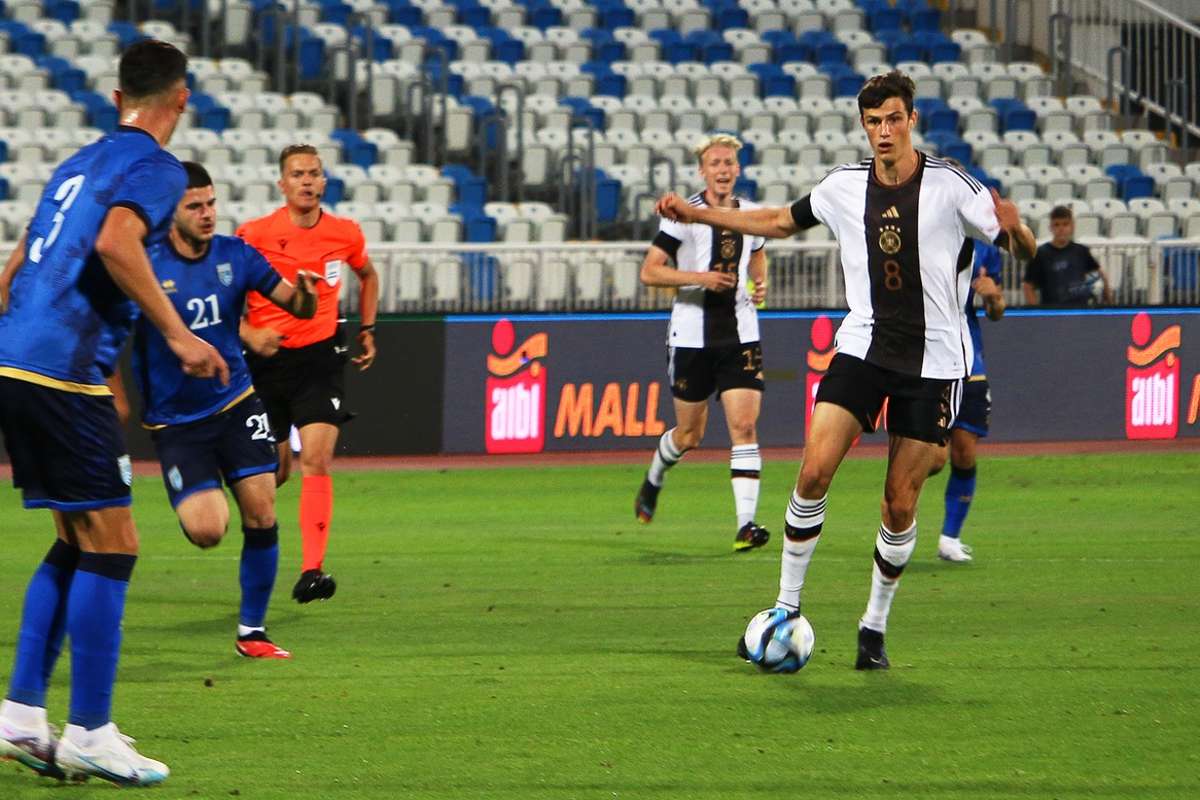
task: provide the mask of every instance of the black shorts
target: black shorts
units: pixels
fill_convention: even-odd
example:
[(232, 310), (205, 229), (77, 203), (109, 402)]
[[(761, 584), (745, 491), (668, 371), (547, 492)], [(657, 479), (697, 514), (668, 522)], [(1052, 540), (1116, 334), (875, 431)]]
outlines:
[(0, 377), (0, 428), (12, 466), (14, 486), (22, 490), (24, 506), (28, 508), (48, 508), (60, 511), (80, 511), (131, 505), (132, 468), (112, 396), (74, 393), (8, 377)]
[(693, 348), (673, 347), (669, 349), (668, 364), (668, 374), (673, 396), (686, 402), (702, 402), (716, 391), (718, 398), (724, 390), (744, 388), (764, 392), (763, 359), (760, 342), (756, 342), (720, 347)]
[(258, 396), (253, 394), (231, 408), (213, 416), (190, 423), (156, 429), (152, 433), (170, 503), (174, 509), (189, 495), (202, 490), (221, 487), (222, 478), (228, 486), (252, 475), (275, 472), (277, 465), (276, 441), (271, 431), (266, 412)]
[(991, 405), (990, 387), (986, 377), (979, 380), (969, 380), (965, 383), (961, 405), (955, 421), (952, 427), (962, 429), (981, 437), (988, 437)]
[(961, 395), (961, 380), (942, 380), (908, 375), (874, 365), (858, 358), (839, 353), (834, 358), (817, 391), (816, 403), (829, 402), (849, 410), (868, 433), (874, 430), (885, 400), (887, 404), (886, 426), (889, 434), (943, 445), (948, 440)]
[(281, 348), (275, 356), (266, 359), (247, 351), (246, 358), (255, 388), (265, 407), (276, 439), (280, 442), (287, 442), (292, 428), (318, 422), (341, 425), (355, 416), (346, 409), (344, 382), (345, 366), (348, 359), (341, 326), (337, 335), (328, 339), (295, 349)]

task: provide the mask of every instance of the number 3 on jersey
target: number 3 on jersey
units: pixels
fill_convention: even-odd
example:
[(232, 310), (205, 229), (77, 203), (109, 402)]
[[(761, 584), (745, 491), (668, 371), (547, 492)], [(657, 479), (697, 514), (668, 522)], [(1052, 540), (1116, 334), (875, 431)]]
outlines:
[(189, 325), (191, 330), (199, 330), (214, 325), (219, 325), (222, 321), (219, 312), (218, 298), (216, 294), (211, 294), (203, 299), (197, 298), (192, 298), (187, 301), (186, 307), (189, 312), (193, 313), (194, 317)]
[(53, 216), (51, 229), (47, 236), (37, 238), (31, 245), (29, 251), (29, 260), (34, 263), (40, 263), (45, 250), (52, 246), (58, 236), (65, 221), (66, 212), (70, 209), (81, 189), (85, 180), (85, 175), (78, 174), (64, 181), (55, 192), (53, 199), (61, 204), (59, 209)]

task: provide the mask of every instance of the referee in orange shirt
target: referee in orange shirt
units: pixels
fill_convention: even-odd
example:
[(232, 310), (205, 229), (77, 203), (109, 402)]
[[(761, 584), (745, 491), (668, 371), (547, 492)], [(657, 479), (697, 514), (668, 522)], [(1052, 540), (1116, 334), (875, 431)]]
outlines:
[(290, 145), (280, 153), (280, 187), (286, 204), (269, 215), (243, 224), (236, 234), (258, 250), (283, 277), (295, 283), (298, 270), (307, 270), (317, 275), (318, 310), (311, 320), (300, 320), (291, 316), (257, 293), (249, 293), (247, 317), (242, 322), (242, 337), (249, 350), (247, 358), (255, 387), (266, 408), (279, 451), (278, 486), (287, 481), (291, 468), (290, 430), (293, 425), (299, 430), (302, 483), (299, 513), (303, 558), (301, 575), (293, 590), (293, 598), (300, 603), (333, 597), (336, 581), (322, 569), (333, 511), (332, 462), (340, 425), (352, 418), (345, 404), (344, 371), (349, 352), (338, 324), (338, 294), (348, 265), (359, 280), (361, 324), (356, 338), (361, 350), (351, 361), (364, 371), (375, 359), (374, 331), (379, 291), (378, 276), (366, 252), (365, 238), (357, 222), (324, 212), (320, 204), (326, 181), (317, 149), (310, 145)]

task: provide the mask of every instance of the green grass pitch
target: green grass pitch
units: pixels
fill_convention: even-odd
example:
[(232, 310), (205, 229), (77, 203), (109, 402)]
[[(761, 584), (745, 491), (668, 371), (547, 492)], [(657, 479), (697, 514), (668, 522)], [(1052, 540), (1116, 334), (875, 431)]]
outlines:
[[(234, 656), (239, 530), (213, 552), (200, 552), (183, 541), (157, 479), (138, 480), (135, 510), (144, 545), (128, 601), (115, 718), (147, 754), (165, 760), (174, 772), (156, 798), (589, 798), (1179, 798), (1200, 796), (1200, 734), (1198, 467), (1196, 454), (988, 458), (984, 450), (977, 497), (963, 538), (977, 549), (974, 564), (953, 566), (935, 559), (945, 475), (926, 486), (917, 553), (905, 574), (888, 629), (890, 673), (854, 672), (855, 622), (865, 606), (882, 473), (879, 460), (848, 461), (833, 484), (824, 536), (810, 570), (804, 609), (816, 632), (817, 648), (807, 668), (792, 676), (761, 675), (733, 654), (747, 618), (775, 600), (782, 513), (797, 464), (766, 464), (760, 518), (775, 534), (765, 550), (735, 555), (727, 466), (685, 462), (670, 474), (652, 526), (635, 525), (631, 505), (643, 468), (622, 466), (339, 474), (329, 567), (341, 584), (331, 602), (299, 607), (289, 597), (299, 558), (295, 481), (281, 492), (282, 569), (269, 623), (275, 639), (295, 653), (291, 662), (251, 662)], [(5, 488), (0, 498), (0, 680), (7, 684), (23, 586), (51, 539), (48, 514), (19, 511), (18, 495)], [(115, 790), (103, 782), (65, 788), (0, 763), (0, 798), (102, 797)], [(51, 692), (51, 719), (65, 717), (68, 660), (64, 657)]]

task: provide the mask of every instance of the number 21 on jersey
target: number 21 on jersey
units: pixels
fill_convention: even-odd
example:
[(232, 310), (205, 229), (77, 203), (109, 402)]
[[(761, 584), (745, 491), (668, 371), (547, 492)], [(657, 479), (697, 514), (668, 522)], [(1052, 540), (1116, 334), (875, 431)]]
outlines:
[(190, 298), (186, 305), (187, 310), (194, 315), (192, 320), (189, 324), (189, 329), (198, 330), (214, 325), (219, 325), (222, 321), (220, 316), (218, 298), (216, 294), (211, 294), (204, 298)]

